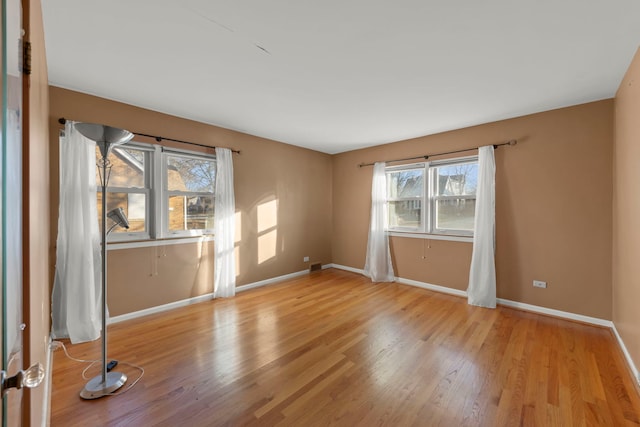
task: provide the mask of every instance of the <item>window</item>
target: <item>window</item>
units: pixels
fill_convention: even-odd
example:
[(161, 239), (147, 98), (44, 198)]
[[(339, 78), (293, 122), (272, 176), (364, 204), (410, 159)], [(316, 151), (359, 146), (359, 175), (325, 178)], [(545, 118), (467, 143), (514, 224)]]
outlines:
[(471, 162), (447, 163), (430, 167), (433, 189), (431, 197), (433, 205), (431, 227), (432, 232), (448, 234), (473, 234), (478, 167), (477, 160)]
[(473, 236), (478, 166), (476, 156), (464, 158), (401, 166), (387, 167), (386, 171), (387, 181), (388, 229), (392, 231), (464, 236)]
[[(153, 238), (196, 236), (213, 233), (215, 174), (215, 156), (185, 151), (163, 151), (161, 146), (136, 143), (130, 143), (113, 148), (108, 158), (111, 168), (107, 191), (107, 210), (122, 207), (129, 221), (130, 226), (129, 230), (116, 227), (109, 236), (109, 241), (142, 240)], [(101, 227), (101, 191), (97, 192), (99, 226)], [(98, 188), (102, 185), (98, 167), (95, 175)], [(101, 158), (100, 152), (96, 148), (96, 160)]]
[(164, 187), (168, 190), (163, 193), (163, 204), (166, 219), (165, 230), (171, 236), (183, 235), (196, 235), (213, 232), (215, 176), (215, 162), (213, 158), (177, 153), (163, 153)]
[[(130, 226), (129, 230), (119, 227), (115, 227), (110, 236), (110, 240), (142, 239), (148, 239), (150, 235), (148, 208), (150, 204), (151, 188), (150, 183), (151, 179), (149, 166), (151, 162), (152, 151), (141, 147), (124, 145), (112, 149), (108, 158), (111, 168), (107, 191), (107, 211), (121, 206), (129, 221)], [(102, 196), (101, 191), (97, 191), (98, 224), (101, 228), (102, 212)], [(96, 167), (96, 181), (99, 189), (101, 185), (100, 168)], [(101, 159), (100, 150), (96, 147), (96, 159)]]
[(389, 215), (389, 229), (412, 230), (416, 231), (424, 229), (424, 217), (423, 213), (425, 188), (425, 170), (424, 166), (417, 166), (412, 168), (389, 171), (387, 173), (387, 196)]

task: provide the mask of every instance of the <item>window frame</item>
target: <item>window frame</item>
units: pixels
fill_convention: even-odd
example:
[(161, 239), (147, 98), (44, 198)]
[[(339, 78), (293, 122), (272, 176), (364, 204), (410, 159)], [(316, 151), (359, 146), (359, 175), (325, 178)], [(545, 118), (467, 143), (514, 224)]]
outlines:
[[(425, 197), (424, 195), (427, 190), (428, 180), (428, 168), (425, 168), (425, 163), (414, 163), (405, 165), (385, 167), (385, 172), (387, 190), (389, 185), (388, 179), (390, 174), (406, 171), (422, 170), (423, 182), (423, 191), (421, 196), (413, 197), (401, 197), (391, 198), (387, 196), (385, 204), (385, 208), (387, 211), (387, 230), (397, 232), (423, 233), (428, 220), (427, 206), (425, 203)], [(421, 226), (417, 227), (401, 226), (389, 227), (391, 217), (389, 214), (390, 207), (389, 202), (416, 201), (414, 200), (419, 200), (422, 204), (420, 216), (420, 222)]]
[(214, 230), (213, 225), (211, 228), (184, 230), (169, 230), (169, 198), (172, 196), (209, 196), (213, 198), (213, 209), (215, 218), (215, 178), (217, 178), (217, 170), (214, 171), (214, 187), (212, 192), (200, 192), (176, 190), (168, 190), (168, 160), (169, 156), (180, 157), (210, 161), (214, 162), (214, 168), (216, 167), (215, 162), (216, 158), (215, 155), (184, 150), (162, 147), (160, 155), (160, 167), (162, 176), (161, 181), (162, 185), (161, 194), (159, 198), (160, 206), (159, 217), (160, 215), (159, 228), (160, 237), (168, 238), (200, 237), (214, 234)]
[[(127, 231), (115, 232), (116, 230), (108, 235), (107, 242), (121, 242), (143, 240), (147, 240), (151, 239), (153, 227), (152, 215), (150, 209), (154, 202), (153, 179), (153, 163), (154, 148), (152, 145), (132, 141), (121, 145), (113, 147), (111, 151), (119, 149), (134, 149), (144, 152), (144, 187), (122, 187), (107, 185), (106, 191), (107, 205), (108, 207), (109, 193), (142, 194), (145, 196), (145, 230), (136, 232)], [(101, 188), (97, 184), (97, 191), (100, 192)], [(106, 171), (110, 176), (113, 171)], [(111, 178), (108, 182), (113, 182)]]
[(386, 231), (391, 234), (398, 235), (406, 235), (412, 237), (420, 236), (427, 237), (431, 236), (443, 239), (458, 240), (459, 238), (466, 239), (473, 239), (474, 230), (453, 229), (437, 227), (437, 202), (441, 200), (476, 200), (477, 195), (437, 195), (438, 179), (436, 175), (439, 167), (461, 164), (478, 164), (478, 155), (446, 159), (393, 166), (388, 166), (384, 169), (387, 180), (390, 173), (408, 170), (423, 169), (424, 183), (423, 194), (421, 198), (423, 208), (421, 214), (422, 227), (390, 227), (391, 217), (389, 213), (389, 201), (414, 200), (416, 198), (391, 198), (387, 197), (385, 209), (387, 209), (387, 218)]
[(444, 235), (474, 237), (474, 230), (453, 229), (441, 228), (437, 228), (437, 202), (440, 200), (476, 200), (477, 195), (438, 195), (437, 190), (438, 180), (436, 172), (438, 167), (465, 164), (478, 164), (478, 155), (473, 156), (468, 156), (451, 159), (439, 160), (430, 163), (429, 168), (431, 187), (429, 197), (431, 218), (430, 219), (429, 229), (431, 234)]

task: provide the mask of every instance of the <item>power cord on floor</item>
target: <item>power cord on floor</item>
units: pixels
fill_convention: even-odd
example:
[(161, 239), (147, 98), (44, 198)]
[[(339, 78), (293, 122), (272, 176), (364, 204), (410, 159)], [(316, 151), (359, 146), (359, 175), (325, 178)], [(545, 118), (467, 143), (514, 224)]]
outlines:
[[(90, 369), (96, 364), (101, 362), (101, 360), (89, 360), (79, 359), (74, 357), (69, 354), (67, 349), (64, 343), (60, 341), (52, 341), (51, 346), (52, 352), (62, 348), (67, 358), (76, 362), (89, 364), (82, 372), (82, 378), (86, 380), (92, 379), (86, 376), (86, 372)], [(143, 368), (137, 365), (126, 362), (120, 361), (118, 363), (131, 367), (140, 371), (140, 375), (126, 388), (122, 390), (115, 392), (107, 393), (106, 395), (116, 396), (123, 394), (129, 390), (138, 383), (143, 376), (145, 372)]]

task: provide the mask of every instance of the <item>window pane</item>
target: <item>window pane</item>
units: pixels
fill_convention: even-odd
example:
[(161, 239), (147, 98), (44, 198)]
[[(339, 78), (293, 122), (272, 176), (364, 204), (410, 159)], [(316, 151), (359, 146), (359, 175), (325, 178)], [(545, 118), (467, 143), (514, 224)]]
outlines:
[(388, 203), (389, 221), (389, 227), (392, 228), (402, 227), (411, 228), (421, 228), (422, 208), (422, 200), (406, 200), (404, 201), (393, 201)]
[[(111, 171), (108, 184), (111, 187), (136, 188), (145, 188), (145, 153), (141, 150), (131, 148), (117, 147), (110, 152), (108, 159), (111, 166)], [(96, 182), (99, 187), (101, 185), (100, 176), (100, 167), (96, 167)], [(96, 146), (96, 161), (101, 160), (101, 154)]]
[(208, 229), (213, 229), (214, 207), (214, 196), (190, 196), (176, 195), (174, 196), (169, 196), (169, 231), (176, 231)]
[(441, 230), (457, 230), (474, 232), (475, 199), (456, 199), (454, 200), (438, 200), (436, 203), (436, 229)]
[[(138, 193), (119, 193), (107, 192), (107, 212), (118, 207), (122, 207), (129, 221), (130, 228), (127, 230), (121, 227), (115, 227), (111, 233), (136, 232), (146, 232), (146, 195)], [(97, 196), (98, 226), (101, 231), (102, 215), (102, 196), (101, 191), (98, 191)], [(107, 229), (113, 225), (112, 221), (107, 218)]]
[(423, 169), (414, 169), (387, 173), (387, 197), (392, 199), (395, 198), (401, 198), (422, 197), (424, 193), (424, 176)]
[(436, 167), (437, 184), (437, 188), (436, 195), (476, 195), (478, 168), (477, 163), (463, 163), (450, 165), (446, 166)]
[(186, 157), (167, 155), (167, 183), (169, 192), (170, 191), (214, 192), (215, 164), (214, 160), (190, 158)]

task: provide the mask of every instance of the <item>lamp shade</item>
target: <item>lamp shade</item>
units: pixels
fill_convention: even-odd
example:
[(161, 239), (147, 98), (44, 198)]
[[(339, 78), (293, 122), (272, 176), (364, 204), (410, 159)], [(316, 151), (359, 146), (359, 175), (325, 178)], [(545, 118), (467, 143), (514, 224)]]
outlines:
[(131, 140), (134, 134), (126, 130), (104, 125), (91, 123), (75, 123), (74, 126), (78, 132), (79, 132), (88, 139), (95, 141), (99, 148), (102, 156), (106, 158), (113, 146), (123, 144)]
[(113, 221), (114, 223), (123, 228), (129, 229), (129, 223), (127, 218), (124, 212), (122, 207), (119, 207), (112, 210), (107, 213), (107, 217)]

